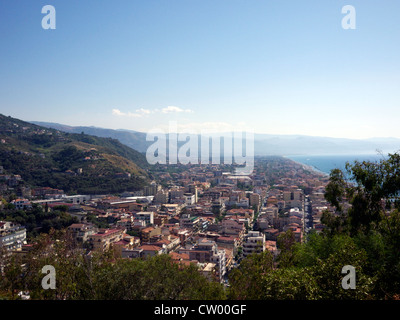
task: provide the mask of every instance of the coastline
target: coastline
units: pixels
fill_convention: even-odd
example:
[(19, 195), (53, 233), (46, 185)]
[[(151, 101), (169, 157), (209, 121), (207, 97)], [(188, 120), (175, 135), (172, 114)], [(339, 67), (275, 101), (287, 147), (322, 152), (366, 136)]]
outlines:
[(321, 176), (325, 177), (329, 177), (329, 174), (323, 171), (322, 171), (315, 167), (311, 165), (305, 164), (303, 163), (290, 158), (290, 156), (284, 156), (286, 155), (282, 156), (282, 157), (300, 165), (306, 170), (311, 171)]
[(309, 169), (313, 170), (314, 172), (318, 172), (325, 176), (330, 176), (331, 169), (337, 168), (342, 169), (340, 170), (345, 171), (345, 163), (353, 163), (356, 161), (362, 162), (363, 161), (377, 162), (377, 161), (381, 160), (382, 155), (378, 154), (369, 154), (371, 155), (363, 154), (358, 155), (354, 154), (352, 155), (293, 155), (283, 156), (283, 157), (300, 164), (305, 166)]

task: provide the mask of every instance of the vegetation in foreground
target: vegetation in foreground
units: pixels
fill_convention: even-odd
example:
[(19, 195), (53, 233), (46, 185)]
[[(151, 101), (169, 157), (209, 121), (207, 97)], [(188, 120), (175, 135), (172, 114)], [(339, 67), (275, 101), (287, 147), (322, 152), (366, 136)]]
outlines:
[[(332, 170), (325, 198), (337, 209), (335, 214), (325, 213), (322, 220), (326, 227), (322, 234), (311, 233), (305, 243), (298, 244), (290, 231), (280, 237), (277, 244), (281, 251), (276, 260), (269, 252), (251, 255), (242, 261), (239, 268), (232, 270), (229, 276), (230, 284), (229, 289), (202, 276), (194, 265), (187, 266), (173, 262), (169, 256), (163, 255), (147, 259), (121, 259), (111, 252), (95, 253), (88, 258), (66, 238), (53, 233), (41, 236), (35, 248), (24, 258), (17, 255), (8, 256), (0, 283), (0, 296), (11, 299), (18, 298), (19, 291), (29, 291), (32, 299), (157, 299), (190, 299), (253, 299), (306, 300), (323, 299), (335, 300), (342, 299), (400, 299), (400, 201), (398, 195), (400, 188), (400, 156), (395, 154), (378, 163), (364, 162), (346, 166), (349, 179), (338, 169)], [(44, 265), (53, 265), (57, 271), (57, 289), (44, 291), (40, 284), (44, 276), (40, 271)], [(346, 265), (354, 266), (356, 271), (356, 289), (342, 289), (342, 268)]]

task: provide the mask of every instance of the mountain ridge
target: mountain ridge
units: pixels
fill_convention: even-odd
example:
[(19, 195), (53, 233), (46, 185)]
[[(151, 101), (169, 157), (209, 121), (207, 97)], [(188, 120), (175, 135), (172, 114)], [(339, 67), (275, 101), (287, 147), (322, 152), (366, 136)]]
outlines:
[[(400, 139), (396, 138), (375, 138), (361, 139), (339, 138), (299, 135), (254, 134), (254, 140), (255, 156), (280, 155), (280, 156), (297, 155), (323, 155), (346, 154), (376, 154), (377, 152), (390, 153), (400, 150)], [(32, 121), (43, 126), (76, 133), (83, 131), (87, 133), (104, 137), (111, 137), (117, 139), (122, 143), (140, 152), (146, 152), (147, 149), (153, 142), (146, 141), (146, 133), (132, 130), (118, 129), (109, 129), (91, 126), (70, 126), (57, 123)]]

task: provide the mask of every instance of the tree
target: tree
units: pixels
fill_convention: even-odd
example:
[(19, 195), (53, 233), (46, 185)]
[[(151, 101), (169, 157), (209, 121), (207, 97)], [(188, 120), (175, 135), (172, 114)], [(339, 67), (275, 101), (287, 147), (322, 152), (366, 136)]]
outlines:
[(326, 189), (325, 198), (338, 210), (336, 215), (326, 213), (321, 221), (327, 225), (327, 233), (331, 236), (338, 234), (349, 234), (354, 240), (358, 247), (366, 252), (367, 260), (364, 266), (365, 273), (374, 278), (374, 296), (380, 298), (393, 298), (398, 294), (400, 285), (400, 255), (399, 251), (400, 241), (400, 219), (399, 215), (400, 201), (400, 154), (389, 154), (388, 159), (383, 159), (378, 162), (356, 162), (352, 164), (346, 163), (346, 169), (351, 182), (347, 182), (344, 178), (344, 174), (337, 169), (331, 172), (330, 181)]
[[(312, 269), (312, 276), (315, 280), (318, 286), (318, 299), (331, 300), (353, 299), (355, 300), (372, 299), (372, 291), (374, 279), (366, 275), (363, 270), (367, 262), (367, 257), (365, 251), (357, 248), (355, 244), (350, 242), (345, 245), (339, 250), (329, 255), (327, 259), (317, 259), (317, 262)], [(355, 289), (344, 289), (342, 286), (342, 281), (345, 276), (342, 272), (342, 268), (348, 265), (354, 267), (356, 272), (356, 285)]]
[(293, 268), (274, 269), (272, 272), (265, 275), (262, 280), (262, 286), (263, 288), (259, 295), (259, 299), (272, 300), (313, 300), (318, 298), (318, 286), (316, 281), (310, 268), (299, 269)]
[(239, 268), (233, 269), (229, 275), (229, 282), (231, 286), (229, 291), (228, 298), (233, 299), (259, 299), (262, 288), (262, 281), (263, 276), (271, 271), (273, 267), (273, 258), (271, 253), (267, 251), (260, 253), (254, 253), (248, 256), (241, 261)]
[(400, 212), (396, 209), (382, 220), (379, 226), (380, 235), (382, 236), (379, 251), (380, 254), (375, 261), (377, 266), (374, 270), (377, 274), (376, 289), (378, 295), (387, 298), (392, 299), (399, 295), (400, 281)]
[[(325, 198), (331, 205), (335, 207), (339, 216), (334, 218), (330, 217), (326, 217), (325, 222), (327, 222), (329, 228), (335, 229), (334, 224), (344, 227), (343, 223), (338, 223), (338, 219), (345, 221), (349, 226), (344, 229), (354, 235), (360, 232), (368, 233), (371, 229), (375, 229), (383, 217), (386, 210), (391, 210), (395, 208), (400, 208), (400, 154), (390, 154), (387, 160), (382, 159), (378, 162), (373, 162), (365, 161), (361, 162), (355, 161), (354, 164), (347, 163), (346, 168), (350, 181), (345, 180), (343, 171), (336, 169), (332, 170), (330, 176), (330, 181), (326, 188)], [(344, 209), (343, 204), (347, 200), (350, 205), (347, 210)]]
[[(77, 300), (95, 299), (108, 300), (142, 300), (217, 299), (225, 298), (224, 289), (220, 283), (209, 280), (201, 274), (195, 265), (186, 266), (176, 263), (167, 255), (161, 255), (146, 259), (123, 259), (117, 256), (112, 249), (104, 252), (95, 252), (88, 258), (84, 253), (83, 248), (78, 247), (67, 232), (51, 230), (50, 234), (42, 234), (34, 247), (25, 258), (26, 268), (21, 269), (21, 261), (8, 264), (6, 272), (0, 283), (0, 292), (13, 293), (12, 297), (16, 299), (16, 292), (23, 290), (29, 290), (32, 299), (56, 300), (60, 299)], [(41, 281), (45, 275), (41, 271), (46, 264), (54, 267), (56, 271), (56, 290), (46, 290), (42, 288)]]
[(68, 206), (66, 205), (58, 205), (54, 207), (53, 208), (54, 211), (59, 211), (64, 212), (64, 213), (68, 211)]
[(277, 241), (277, 247), (280, 251), (278, 258), (279, 267), (283, 268), (285, 267), (289, 267), (293, 265), (294, 253), (294, 246), (296, 242), (295, 240), (295, 236), (292, 230), (288, 229), (285, 233), (282, 233), (278, 236)]

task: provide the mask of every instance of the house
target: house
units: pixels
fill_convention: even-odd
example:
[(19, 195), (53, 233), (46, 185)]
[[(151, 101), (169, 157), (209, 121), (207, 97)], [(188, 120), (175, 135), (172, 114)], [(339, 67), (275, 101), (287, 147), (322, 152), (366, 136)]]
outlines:
[(142, 257), (142, 254), (143, 250), (137, 247), (135, 248), (122, 247), (121, 250), (121, 257), (124, 258), (138, 258)]
[(206, 239), (201, 239), (188, 251), (190, 260), (196, 260), (201, 263), (210, 262), (215, 264), (217, 269), (216, 275), (221, 283), (226, 272), (226, 252), (222, 249), (218, 249), (217, 242)]
[(98, 233), (90, 235), (89, 240), (94, 250), (105, 250), (109, 249), (112, 244), (121, 240), (123, 235), (124, 234), (126, 230), (122, 229), (101, 229)]
[(137, 237), (131, 236), (127, 234), (124, 234), (121, 240), (117, 242), (113, 243), (113, 246), (117, 253), (118, 253), (124, 258), (132, 258), (134, 254), (132, 256), (132, 251), (138, 247), (139, 247), (140, 243), (140, 239)]
[(192, 216), (189, 214), (183, 214), (180, 219), (179, 221), (181, 228), (185, 228), (193, 230), (198, 230), (200, 227), (200, 218), (196, 216)]
[(180, 245), (180, 241), (179, 237), (172, 235), (167, 235), (169, 236), (164, 236), (163, 238), (156, 242), (152, 243), (153, 244), (161, 247), (164, 248), (166, 253), (169, 253)]
[(131, 216), (127, 218), (123, 218), (117, 221), (116, 224), (119, 227), (126, 229), (127, 231), (131, 231), (133, 228), (134, 224), (134, 220), (132, 216)]
[(278, 254), (277, 244), (276, 241), (266, 240), (265, 243), (265, 249), (272, 253), (274, 256), (275, 258)]
[(263, 233), (265, 233), (266, 239), (267, 240), (276, 241), (279, 234), (279, 230), (277, 229), (269, 228)]
[(140, 230), (140, 236), (142, 243), (148, 243), (152, 242), (153, 239), (159, 239), (160, 236), (161, 238), (161, 228), (159, 227), (153, 227), (149, 226), (151, 227), (147, 227)]
[(236, 254), (238, 246), (239, 240), (239, 239), (233, 236), (218, 236), (216, 240), (216, 242), (218, 245), (218, 247), (225, 248), (232, 250), (234, 255)]
[(159, 255), (163, 253), (163, 248), (159, 246), (153, 245), (143, 245), (137, 248), (141, 250), (141, 257), (143, 257), (145, 258), (154, 256)]
[(248, 209), (240, 208), (238, 209), (231, 209), (227, 211), (226, 216), (234, 216), (246, 218), (252, 221), (254, 217), (254, 210), (252, 209)]
[(186, 253), (184, 253), (170, 252), (169, 255), (171, 258), (173, 262), (188, 264), (190, 261), (189, 255)]
[(7, 251), (17, 250), (21, 250), (22, 246), (26, 243), (26, 230), (23, 226), (10, 222), (0, 221), (0, 248), (4, 248)]
[(32, 208), (31, 202), (30, 201), (26, 199), (23, 199), (19, 198), (21, 199), (16, 199), (10, 202), (15, 206), (16, 209), (20, 210), (24, 210)]
[(161, 227), (165, 224), (168, 223), (169, 216), (164, 214), (156, 214), (154, 217), (154, 224)]
[(82, 243), (88, 241), (90, 236), (94, 234), (95, 234), (95, 230), (94, 226), (90, 224), (78, 223), (77, 224), (73, 224), (68, 227), (68, 230), (76, 241)]
[(234, 236), (234, 237), (239, 239), (239, 241), (238, 245), (240, 246), (242, 241), (243, 236), (246, 230), (245, 224), (244, 222), (234, 218), (235, 217), (226, 217), (222, 220), (221, 225), (221, 234), (228, 236)]

